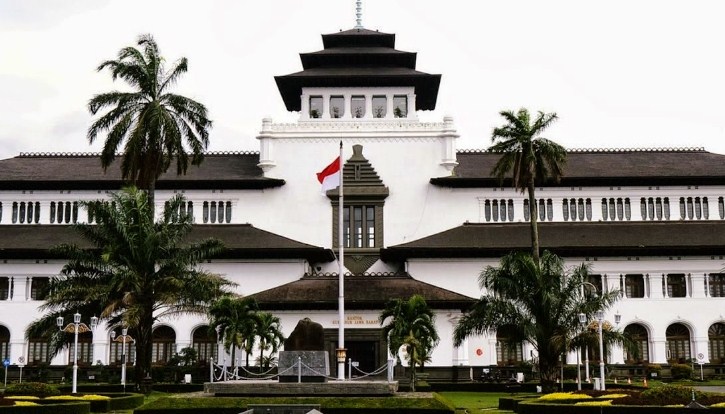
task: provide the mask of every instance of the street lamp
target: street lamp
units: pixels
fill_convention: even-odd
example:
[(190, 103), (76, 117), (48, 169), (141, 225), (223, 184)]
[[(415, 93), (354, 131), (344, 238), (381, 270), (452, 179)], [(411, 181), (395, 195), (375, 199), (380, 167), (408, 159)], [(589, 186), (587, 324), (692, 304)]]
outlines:
[(603, 336), (603, 323), (604, 313), (602, 310), (598, 310), (595, 315), (598, 322), (599, 345), (600, 355), (600, 377), (601, 379), (600, 390), (606, 390), (605, 379), (605, 364), (604, 359)]
[(95, 316), (91, 317), (91, 325), (90, 329), (86, 324), (81, 323), (81, 314), (77, 312), (73, 316), (73, 323), (70, 323), (63, 329), (64, 318), (60, 316), (56, 318), (56, 323), (60, 331), (70, 333), (74, 333), (74, 358), (72, 382), (72, 393), (77, 394), (77, 382), (78, 360), (78, 334), (83, 333), (90, 332), (96, 328), (98, 324), (98, 318)]
[(113, 342), (122, 342), (122, 357), (121, 378), (121, 382), (123, 387), (123, 391), (125, 394), (126, 378), (126, 341), (132, 342), (135, 340), (130, 336), (128, 334), (128, 328), (122, 328), (122, 335), (116, 338), (116, 332), (114, 331), (111, 332), (111, 338)]
[[(589, 370), (588, 347), (588, 345), (585, 345), (585, 378), (588, 383), (589, 381), (590, 375)], [(583, 313), (581, 313), (577, 316), (579, 317), (579, 321), (582, 326), (583, 329), (586, 329), (587, 323), (587, 315)]]

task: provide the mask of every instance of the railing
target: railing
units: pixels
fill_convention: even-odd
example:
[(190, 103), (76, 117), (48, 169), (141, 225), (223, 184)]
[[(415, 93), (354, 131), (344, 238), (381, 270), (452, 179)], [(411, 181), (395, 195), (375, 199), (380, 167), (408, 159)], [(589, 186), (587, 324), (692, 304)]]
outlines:
[[(222, 364), (216, 364), (210, 357), (210, 382), (219, 382), (239, 380), (276, 380), (281, 375), (297, 375), (297, 382), (301, 384), (303, 368), (317, 376), (333, 381), (340, 381), (338, 377), (333, 377), (317, 371), (313, 368), (303, 363), (299, 356), (296, 364), (282, 371), (273, 373), (274, 367), (265, 372), (256, 373), (252, 372), (241, 366), (231, 367), (226, 366), (226, 360), (223, 360)], [(351, 381), (362, 380), (369, 377), (380, 375), (386, 372), (387, 382), (393, 382), (393, 376), (394, 360), (390, 359), (382, 366), (371, 372), (365, 372), (359, 369), (353, 364), (351, 359), (348, 359), (348, 376), (345, 380)], [(353, 369), (360, 375), (353, 378)]]

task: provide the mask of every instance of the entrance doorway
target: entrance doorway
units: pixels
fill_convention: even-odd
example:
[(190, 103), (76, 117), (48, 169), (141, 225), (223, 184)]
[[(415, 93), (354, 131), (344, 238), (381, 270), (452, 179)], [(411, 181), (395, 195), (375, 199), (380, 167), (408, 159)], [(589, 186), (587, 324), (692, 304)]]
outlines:
[[(364, 375), (361, 371), (367, 373), (373, 372), (378, 368), (386, 363), (387, 357), (387, 343), (382, 339), (382, 329), (350, 329), (345, 331), (345, 346), (347, 349), (347, 359), (357, 363), (357, 369), (353, 368), (353, 378)], [(332, 376), (337, 376), (337, 362), (335, 356), (335, 351), (338, 345), (338, 331), (335, 329), (325, 329), (325, 345), (330, 357), (330, 370)], [(345, 367), (345, 377), (349, 376), (347, 361)]]

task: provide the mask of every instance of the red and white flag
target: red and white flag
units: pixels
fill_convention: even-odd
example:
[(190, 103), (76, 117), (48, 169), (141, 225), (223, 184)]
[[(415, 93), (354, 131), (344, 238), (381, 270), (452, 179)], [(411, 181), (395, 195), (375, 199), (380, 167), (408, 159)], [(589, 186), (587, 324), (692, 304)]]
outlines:
[(321, 171), (322, 172), (317, 173), (317, 178), (322, 186), (321, 190), (323, 194), (327, 191), (336, 188), (340, 186), (341, 171), (340, 170), (340, 157), (337, 157), (336, 159)]

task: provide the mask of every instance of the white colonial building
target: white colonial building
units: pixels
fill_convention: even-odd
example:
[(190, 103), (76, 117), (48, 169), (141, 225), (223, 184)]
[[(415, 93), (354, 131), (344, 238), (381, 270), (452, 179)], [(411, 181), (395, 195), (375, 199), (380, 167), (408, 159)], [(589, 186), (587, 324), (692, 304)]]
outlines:
[[(435, 109), (440, 77), (415, 70), (416, 54), (394, 50), (395, 35), (358, 28), (323, 36), (324, 50), (301, 54), (303, 71), (275, 78), (287, 110), (300, 112), (299, 122), (284, 125), (264, 118), (258, 135), (259, 153), (210, 153), (203, 164), (180, 177), (168, 172), (157, 184), (158, 209), (174, 194), (183, 193), (196, 222), (194, 237), (217, 237), (225, 242), (227, 251), (204, 266), (237, 283), (236, 293), (255, 296), (263, 308), (280, 316), (286, 335), (303, 316), (323, 324), (329, 351), (337, 347), (337, 189), (321, 195), (315, 174), (335, 158), (341, 141), (344, 155), (344, 231), (346, 278), (346, 348), (362, 369), (372, 370), (388, 358), (377, 317), (387, 300), (421, 293), (435, 310), (441, 340), (428, 366), (455, 376), (472, 366), (513, 365), (534, 357), (530, 344), (502, 346), (506, 333), (469, 339), (460, 349), (453, 346), (452, 331), (462, 312), (481, 294), (476, 278), (484, 267), (496, 264), (503, 253), (529, 248), (528, 199), (505, 183), (501, 185), (489, 175), (498, 155), (481, 151), (457, 151), (457, 132), (452, 117), (433, 124), (418, 121), (417, 111)], [(544, 183), (537, 190), (542, 247), (565, 257), (569, 264), (590, 263), (592, 283), (599, 289), (621, 289), (622, 298), (605, 318), (613, 323), (615, 312), (622, 316), (619, 326), (635, 336), (641, 351), (636, 358), (620, 349), (611, 350), (610, 362), (618, 364), (666, 363), (700, 357), (714, 367), (725, 359), (725, 276), (722, 272), (725, 241), (725, 157), (699, 149), (657, 150), (571, 150), (561, 183)], [(69, 224), (93, 220), (77, 201), (103, 199), (123, 185), (118, 168), (112, 165), (104, 175), (97, 154), (23, 154), (0, 163), (0, 359), (62, 365), (72, 360), (69, 351), (50, 358), (46, 340), (25, 337), (25, 328), (39, 317), (45, 286), (60, 270), (65, 260), (52, 254), (49, 248), (62, 242), (82, 242)], [(205, 358), (220, 352), (216, 339), (207, 335), (207, 320), (200, 316), (163, 321), (155, 328), (154, 361), (162, 364), (175, 352), (191, 345)], [(120, 358), (119, 344), (110, 342), (110, 331), (103, 326), (81, 337), (80, 360), (86, 363), (116, 364)]]

